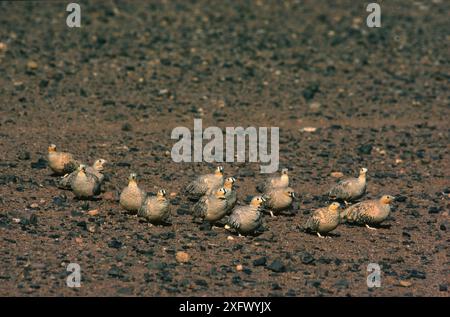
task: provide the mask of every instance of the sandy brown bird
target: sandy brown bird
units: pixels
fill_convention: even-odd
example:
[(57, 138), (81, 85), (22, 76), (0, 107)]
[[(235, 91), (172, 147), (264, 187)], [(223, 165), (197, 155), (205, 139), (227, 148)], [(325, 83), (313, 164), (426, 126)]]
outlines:
[(223, 166), (218, 166), (216, 169), (214, 174), (208, 174), (197, 177), (194, 181), (190, 182), (185, 188), (184, 191), (188, 198), (195, 200), (198, 199), (204, 195), (214, 193), (218, 189), (222, 187), (224, 183), (223, 170)]
[(365, 194), (366, 188), (366, 178), (367, 168), (361, 168), (360, 173), (358, 178), (348, 178), (340, 181), (332, 187), (329, 193), (329, 197), (334, 200), (342, 200), (347, 204), (360, 198)]
[(281, 175), (279, 176), (272, 177), (268, 179), (263, 183), (257, 185), (257, 190), (261, 192), (261, 193), (265, 193), (270, 190), (274, 188), (285, 188), (289, 186), (289, 179), (288, 170), (289, 169), (285, 168), (281, 170)]
[(261, 227), (262, 223), (262, 214), (261, 209), (265, 201), (264, 197), (258, 196), (254, 196), (249, 205), (243, 206), (239, 206), (235, 207), (229, 217), (227, 226), (224, 227), (228, 229), (233, 228), (240, 234), (249, 234), (253, 233)]
[[(86, 169), (86, 173), (92, 174), (96, 176), (99, 180), (102, 184), (105, 176), (101, 173), (104, 169), (104, 165), (108, 162), (106, 160), (102, 159), (97, 159), (92, 166), (87, 166)], [(71, 189), (71, 182), (78, 172), (77, 170), (69, 174), (64, 175), (57, 183), (57, 187), (63, 189)]]
[(137, 176), (135, 173), (131, 173), (129, 177), (129, 181), (128, 186), (123, 189), (120, 195), (120, 205), (126, 210), (130, 212), (134, 213), (138, 211), (142, 205), (146, 197), (146, 193), (144, 190), (140, 189), (137, 183)]
[(57, 175), (64, 175), (70, 173), (74, 171), (79, 167), (80, 163), (74, 159), (74, 157), (71, 153), (63, 152), (58, 152), (56, 145), (52, 144), (48, 148), (48, 164), (52, 171)]
[(391, 208), (390, 203), (394, 201), (394, 197), (389, 195), (384, 195), (379, 199), (363, 201), (348, 207), (342, 212), (341, 216), (346, 222), (351, 223), (355, 223), (361, 225), (365, 225), (369, 229), (376, 230), (369, 225), (376, 225), (381, 223), (389, 216)]
[(138, 212), (138, 216), (144, 217), (148, 221), (153, 224), (170, 223), (170, 204), (166, 196), (166, 190), (162, 189), (158, 191), (156, 196), (147, 196), (143, 203)]
[(225, 188), (221, 188), (212, 194), (203, 197), (192, 207), (192, 212), (194, 219), (199, 218), (203, 220), (207, 221), (211, 223), (215, 223), (222, 219), (227, 213), (227, 202), (226, 197), (227, 191)]
[(237, 193), (235, 189), (234, 188), (234, 184), (237, 180), (233, 177), (229, 177), (227, 178), (226, 178), (224, 183), (224, 187), (227, 191), (226, 195), (225, 196), (227, 204), (226, 208), (227, 212), (227, 214), (230, 214), (232, 210), (235, 206), (237, 201)]
[(295, 191), (290, 187), (285, 188), (273, 188), (268, 190), (263, 196), (266, 200), (265, 207), (268, 208), (271, 215), (273, 217), (278, 213), (291, 207), (293, 202), (295, 198)]
[(325, 234), (335, 229), (339, 225), (340, 221), (340, 211), (339, 213), (340, 203), (334, 202), (327, 207), (316, 209), (307, 221), (304, 227), (307, 231), (315, 232), (320, 238), (324, 237), (320, 234)]
[(94, 175), (86, 172), (86, 165), (81, 164), (78, 169), (76, 176), (72, 179), (71, 186), (73, 192), (77, 198), (85, 199), (89, 199), (94, 197), (100, 194), (101, 187), (101, 183), (98, 178)]

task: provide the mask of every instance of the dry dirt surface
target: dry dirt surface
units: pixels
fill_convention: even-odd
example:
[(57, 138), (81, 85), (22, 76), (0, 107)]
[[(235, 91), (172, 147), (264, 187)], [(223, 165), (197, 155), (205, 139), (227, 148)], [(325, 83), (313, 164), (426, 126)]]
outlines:
[[(196, 1), (132, 2), (114, 1), (82, 2), (81, 28), (66, 27), (66, 2), (0, 2), (0, 295), (7, 296), (351, 296), (448, 296), (450, 163), (449, 148), (449, 1), (382, 1), (382, 28), (367, 28), (365, 1)], [(173, 127), (184, 126), (193, 129), (193, 118), (202, 118), (204, 126), (280, 127), (280, 167), (290, 168), (293, 187), (300, 197), (291, 214), (264, 218), (266, 230), (258, 236), (240, 237), (223, 229), (193, 223), (189, 210), (191, 203), (180, 193), (183, 186), (196, 175), (209, 172), (216, 164), (198, 163), (174, 163), (169, 153), (175, 141), (170, 138)], [(390, 218), (376, 232), (362, 227), (339, 226), (327, 240), (298, 230), (312, 211), (329, 203), (324, 194), (336, 180), (330, 175), (333, 171), (355, 176), (362, 165), (369, 169), (367, 200), (385, 193), (397, 196)], [(98, 157), (109, 160), (101, 200), (77, 201), (71, 192), (58, 189), (46, 163), (47, 147), (52, 142), (88, 164)], [(131, 171), (138, 173), (141, 187), (152, 193), (164, 187), (171, 195), (172, 226), (151, 226), (121, 211), (117, 199)], [(236, 176), (240, 202), (256, 193), (255, 185), (265, 178), (256, 163), (223, 163), (226, 176)], [(366, 283), (368, 263), (381, 265), (381, 288), (368, 288)], [(81, 265), (81, 288), (66, 287), (68, 263)], [(178, 263), (175, 254), (181, 250), (190, 254), (188, 263)]]

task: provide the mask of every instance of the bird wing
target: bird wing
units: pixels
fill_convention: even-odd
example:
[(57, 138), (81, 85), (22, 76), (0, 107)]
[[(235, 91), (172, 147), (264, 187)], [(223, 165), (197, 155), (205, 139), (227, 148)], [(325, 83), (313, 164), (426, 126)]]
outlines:
[(206, 197), (205, 197), (200, 200), (193, 206), (192, 213), (194, 217), (204, 218), (206, 215), (208, 209), (209, 199)]
[(351, 222), (355, 222), (360, 224), (364, 224), (369, 223), (371, 222), (373, 218), (372, 214), (376, 207), (375, 203), (372, 201), (366, 201), (354, 205), (347, 208), (345, 214), (345, 218)]

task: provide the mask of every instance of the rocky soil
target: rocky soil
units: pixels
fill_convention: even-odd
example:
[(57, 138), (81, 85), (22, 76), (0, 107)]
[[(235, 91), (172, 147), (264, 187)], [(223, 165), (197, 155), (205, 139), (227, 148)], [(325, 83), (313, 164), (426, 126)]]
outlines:
[[(450, 163), (449, 146), (449, 43), (448, 24), (449, 1), (382, 2), (382, 28), (367, 28), (365, 2), (341, 1), (318, 1), (195, 1), (134, 2), (110, 1), (82, 2), (82, 28), (68, 29), (64, 2), (0, 2), (0, 245), (0, 296), (318, 296), (448, 296)], [(204, 163), (174, 163), (169, 154), (175, 141), (169, 137), (174, 126), (193, 128), (193, 118), (202, 118), (204, 126), (280, 127), (280, 167), (290, 168), (293, 186), (300, 197), (293, 214), (265, 218), (267, 230), (256, 237), (239, 237), (222, 229), (192, 223), (188, 201), (179, 193), (184, 185), (196, 175), (209, 172), (215, 165)], [(325, 193), (334, 182), (333, 171), (355, 176), (362, 165), (369, 169), (367, 199), (390, 193), (398, 197), (389, 220), (376, 231), (342, 225), (333, 232), (331, 239), (322, 239), (298, 230), (313, 209), (327, 205)], [(104, 192), (98, 201), (77, 201), (71, 192), (57, 189), (45, 158), (50, 142), (87, 163), (101, 157), (109, 161)], [(164, 187), (171, 195), (173, 226), (153, 227), (122, 212), (116, 200), (131, 171), (139, 174), (141, 186), (152, 193)], [(240, 202), (255, 194), (255, 185), (265, 178), (256, 163), (224, 163), (225, 175), (236, 176)], [(79, 289), (66, 287), (67, 264), (78, 263), (81, 267), (82, 285)], [(366, 284), (368, 263), (377, 263), (382, 267), (381, 288), (369, 289)]]

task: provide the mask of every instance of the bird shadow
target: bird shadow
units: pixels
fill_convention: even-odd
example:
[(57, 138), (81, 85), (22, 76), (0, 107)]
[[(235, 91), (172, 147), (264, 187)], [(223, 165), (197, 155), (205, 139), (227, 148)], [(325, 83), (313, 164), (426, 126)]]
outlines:
[[(370, 227), (377, 229), (389, 229), (393, 226), (390, 224), (379, 224), (377, 225), (370, 225)], [(348, 226), (352, 227), (356, 227), (365, 228), (365, 225), (357, 224), (347, 223), (343, 222)]]

